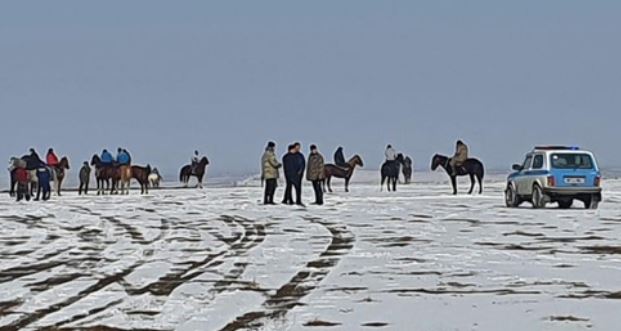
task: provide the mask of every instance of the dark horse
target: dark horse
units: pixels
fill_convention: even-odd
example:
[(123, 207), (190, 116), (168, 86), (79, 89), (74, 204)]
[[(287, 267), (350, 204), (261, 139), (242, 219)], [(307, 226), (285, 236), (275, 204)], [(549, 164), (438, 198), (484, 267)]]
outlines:
[(387, 184), (388, 191), (391, 191), (391, 183), (392, 185), (392, 191), (397, 191), (397, 183), (399, 179), (400, 166), (404, 164), (404, 159), (402, 154), (398, 154), (396, 161), (387, 161), (382, 165), (381, 170), (381, 184), (380, 189), (384, 189), (383, 188), (385, 181)]
[(333, 164), (326, 164), (324, 168), (324, 173), (325, 177), (323, 183), (323, 189), (325, 193), (325, 191), (327, 186), (329, 192), (332, 192), (331, 185), (331, 177), (341, 178), (345, 179), (345, 192), (349, 192), (349, 183), (352, 176), (356, 167), (357, 166), (364, 167), (362, 159), (359, 155), (354, 155), (347, 163), (349, 167), (340, 167)]
[(450, 158), (443, 155), (435, 154), (432, 160), (431, 170), (435, 171), (440, 166), (450, 175), (453, 190), (453, 194), (457, 195), (457, 182), (456, 177), (470, 175), (471, 187), (468, 194), (472, 194), (475, 186), (475, 176), (479, 186), (479, 193), (480, 195), (483, 191), (484, 166), (478, 159), (470, 158), (465, 161), (462, 166), (457, 169), (457, 176), (452, 176), (452, 169), (450, 165)]
[(406, 184), (410, 184), (412, 176), (413, 170), (413, 163), (412, 159), (408, 156), (406, 156), (403, 164), (402, 171), (404, 178), (404, 183)]
[(52, 168), (53, 172), (52, 174), (52, 178), (55, 183), (55, 188), (58, 196), (62, 195), (61, 194), (62, 184), (66, 175), (66, 170), (70, 170), (70, 166), (69, 161), (67, 157), (62, 157), (62, 158), (59, 163), (57, 168)]
[(182, 168), (180, 172), (180, 177), (179, 175), (180, 180), (187, 188), (189, 181), (192, 176), (196, 177), (198, 181), (197, 188), (203, 188), (203, 178), (206, 172), (206, 168), (210, 163), (207, 157), (203, 157), (198, 163), (194, 172), (192, 170), (192, 165), (187, 165)]
[(110, 194), (116, 192), (118, 193), (117, 189), (118, 183), (120, 180), (120, 173), (117, 167), (110, 165), (106, 165), (102, 164), (101, 160), (98, 155), (93, 155), (91, 162), (91, 165), (95, 167), (95, 175), (97, 182), (97, 194), (99, 195), (105, 193), (105, 190), (110, 189)]
[(141, 189), (141, 194), (148, 194), (149, 181), (148, 178), (151, 173), (151, 169), (150, 165), (145, 166), (147, 167), (135, 166), (131, 166), (131, 177), (139, 182)]

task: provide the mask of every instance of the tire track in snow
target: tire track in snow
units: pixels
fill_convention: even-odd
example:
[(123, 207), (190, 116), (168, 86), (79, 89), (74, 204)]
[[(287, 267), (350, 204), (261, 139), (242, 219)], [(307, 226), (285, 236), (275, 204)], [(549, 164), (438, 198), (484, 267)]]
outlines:
[[(265, 237), (265, 230), (263, 225), (252, 225), (254, 222), (241, 217), (233, 217), (224, 215), (219, 218), (228, 225), (236, 224), (241, 226), (244, 232), (238, 236), (234, 236), (235, 240), (223, 240), (228, 245), (228, 249), (209, 254), (201, 260), (190, 263), (186, 268), (170, 273), (162, 277), (157, 281), (139, 289), (127, 289), (126, 291), (133, 296), (149, 293), (156, 296), (168, 296), (178, 287), (192, 280), (206, 272), (211, 267), (218, 266), (224, 263), (224, 259), (230, 257), (235, 257), (244, 254), (261, 243)], [(241, 276), (245, 267), (244, 265), (240, 272), (239, 268), (235, 271), (229, 277), (225, 276), (221, 283), (215, 283), (223, 288), (229, 280), (233, 281)]]
[[(144, 261), (140, 260), (121, 271), (98, 280), (96, 283), (77, 293), (67, 298), (63, 301), (27, 314), (9, 324), (4, 326), (0, 326), (0, 330), (18, 330), (76, 303), (86, 297), (103, 289), (109, 285), (115, 283), (124, 284), (123, 278), (128, 276), (137, 268), (144, 264)], [(94, 248), (90, 247), (94, 249), (86, 253), (86, 257), (62, 261), (54, 261), (37, 264), (33, 266), (12, 269), (0, 274), (6, 277), (18, 278), (62, 265), (68, 265), (93, 260), (101, 261), (103, 259), (98, 259), (88, 256), (97, 253), (101, 253), (105, 247)], [(145, 240), (144, 236), (136, 228), (113, 217), (101, 217), (101, 219), (108, 221), (114, 225), (123, 229), (133, 239), (132, 242), (143, 245), (148, 245), (163, 239), (169, 227), (168, 220), (164, 218), (161, 219), (160, 233), (157, 237), (149, 241)], [(74, 316), (68, 320), (56, 323), (54, 327), (58, 327), (67, 323), (79, 320), (87, 316)], [(99, 312), (104, 311), (122, 302), (120, 301), (105, 306), (92, 309), (95, 312)], [(71, 278), (61, 277), (59, 281), (54, 285), (60, 285), (86, 275), (79, 275), (79, 277)], [(72, 229), (75, 234), (79, 237), (82, 227)], [(94, 215), (88, 208), (78, 208), (88, 213)], [(48, 290), (54, 286), (51, 286), (45, 290)], [(33, 286), (41, 284), (34, 283)], [(68, 248), (64, 251), (72, 249)]]
[(306, 263), (304, 269), (300, 271), (292, 277), (290, 281), (283, 285), (273, 294), (268, 296), (262, 306), (263, 310), (249, 312), (236, 318), (221, 329), (219, 331), (233, 331), (245, 329), (255, 329), (263, 326), (263, 320), (270, 320), (280, 318), (287, 314), (293, 308), (301, 304), (300, 301), (315, 289), (338, 263), (343, 255), (348, 254), (353, 247), (355, 239), (354, 235), (345, 227), (335, 223), (323, 222), (317, 218), (304, 218), (312, 223), (321, 225), (330, 232), (332, 238), (330, 243), (324, 251), (315, 259)]

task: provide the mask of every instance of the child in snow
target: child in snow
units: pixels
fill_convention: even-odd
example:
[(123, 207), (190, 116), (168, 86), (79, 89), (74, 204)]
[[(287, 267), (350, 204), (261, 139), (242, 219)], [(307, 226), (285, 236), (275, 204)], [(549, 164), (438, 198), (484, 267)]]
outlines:
[(28, 189), (29, 177), (29, 172), (25, 168), (20, 166), (15, 171), (15, 176), (17, 183), (17, 201), (20, 201), (25, 198), (28, 202), (30, 199), (30, 194)]

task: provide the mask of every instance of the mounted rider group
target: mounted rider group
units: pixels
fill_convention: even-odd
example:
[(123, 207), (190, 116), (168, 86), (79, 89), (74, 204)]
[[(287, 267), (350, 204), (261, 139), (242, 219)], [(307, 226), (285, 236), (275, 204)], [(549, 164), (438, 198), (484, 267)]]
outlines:
[[(311, 145), (308, 159), (301, 153), (301, 144), (296, 142), (288, 146), (287, 152), (282, 158), (282, 164), (276, 156), (276, 144), (270, 141), (266, 147), (261, 162), (262, 167), (261, 178), (265, 185), (264, 204), (274, 204), (274, 197), (280, 176), (279, 170), (283, 167), (286, 186), (282, 203), (302, 205), (302, 183), (305, 172), (307, 180), (311, 182), (315, 195), (315, 204), (320, 205), (324, 204), (324, 192), (332, 192), (331, 181), (333, 177), (345, 179), (345, 191), (349, 193), (349, 184), (356, 168), (365, 166), (360, 155), (355, 155), (346, 161), (343, 148), (339, 146), (334, 152), (334, 164), (326, 164), (323, 156), (316, 145)], [(136, 180), (140, 185), (142, 194), (147, 194), (149, 187), (159, 188), (162, 177), (157, 168), (145, 167), (132, 164), (131, 154), (124, 148), (119, 147), (115, 158), (106, 148), (98, 155), (93, 155), (90, 163), (84, 162), (79, 172), (79, 181), (78, 194), (88, 194), (93, 165), (95, 171), (94, 176), (97, 182), (97, 194), (128, 194), (131, 180)], [(61, 196), (62, 184), (70, 165), (67, 157), (58, 158), (53, 148), (49, 149), (44, 162), (32, 147), (28, 154), (20, 158), (14, 157), (10, 159), (9, 170), (11, 179), (10, 196), (17, 196), (17, 200), (48, 200), (51, 195), (53, 181), (56, 194)], [(432, 170), (442, 167), (450, 177), (453, 188), (453, 194), (457, 194), (456, 176), (470, 176), (471, 184), (470, 194), (478, 180), (480, 194), (483, 189), (482, 184), (484, 169), (480, 161), (469, 158), (467, 145), (460, 140), (456, 145), (456, 152), (451, 158), (437, 154), (432, 159)], [(386, 183), (388, 191), (396, 191), (401, 172), (406, 185), (412, 181), (413, 163), (411, 158), (400, 153), (392, 146), (388, 145), (385, 150), (385, 160), (381, 167), (381, 188)], [(202, 188), (209, 160), (195, 151), (191, 158), (191, 162), (180, 170), (179, 180), (187, 187), (192, 176), (197, 178), (197, 187)], [(296, 193), (294, 201), (292, 191)]]

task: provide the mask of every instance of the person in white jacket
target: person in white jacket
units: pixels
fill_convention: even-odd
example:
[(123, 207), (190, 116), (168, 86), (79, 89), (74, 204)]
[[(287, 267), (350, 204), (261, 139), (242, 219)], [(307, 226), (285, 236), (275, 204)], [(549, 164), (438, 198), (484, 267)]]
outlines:
[(390, 145), (388, 145), (385, 152), (386, 161), (395, 161), (397, 158), (397, 151)]

